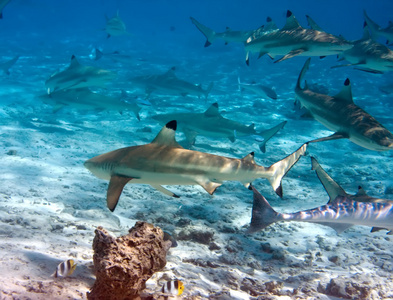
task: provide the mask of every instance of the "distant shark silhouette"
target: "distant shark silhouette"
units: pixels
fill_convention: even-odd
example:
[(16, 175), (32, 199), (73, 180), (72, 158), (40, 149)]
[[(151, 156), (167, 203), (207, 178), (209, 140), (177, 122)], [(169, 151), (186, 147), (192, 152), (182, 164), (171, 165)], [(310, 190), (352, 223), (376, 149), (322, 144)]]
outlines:
[(177, 113), (163, 114), (152, 116), (152, 118), (164, 124), (172, 120), (177, 120), (178, 128), (185, 134), (187, 142), (190, 146), (195, 144), (195, 140), (198, 135), (217, 138), (227, 138), (234, 143), (237, 137), (254, 135), (263, 137), (264, 139), (260, 146), (261, 152), (266, 153), (266, 143), (281, 129), (285, 126), (286, 121), (283, 122), (272, 128), (263, 131), (257, 132), (254, 124), (247, 126), (235, 121), (223, 117), (219, 112), (218, 107), (218, 103), (214, 103), (203, 113)]
[(267, 168), (257, 165), (254, 160), (254, 153), (250, 153), (242, 159), (230, 158), (184, 149), (175, 141), (175, 134), (177, 122), (173, 120), (167, 123), (152, 142), (148, 144), (119, 149), (87, 160), (83, 165), (95, 175), (101, 179), (110, 180), (107, 195), (107, 206), (113, 212), (124, 187), (127, 183), (148, 184), (167, 195), (174, 197), (179, 197), (161, 185), (201, 185), (210, 195), (225, 181), (232, 180), (239, 181), (248, 187), (251, 182), (258, 178), (267, 178), (277, 194), (282, 197), (282, 187), (281, 182), (283, 177), (306, 151), (307, 145), (302, 145), (299, 149), (282, 160)]
[[(41, 97), (44, 102), (53, 106), (53, 111), (56, 112), (65, 107), (75, 108), (76, 109), (85, 109), (114, 110), (122, 113), (125, 111), (132, 111), (139, 121), (140, 117), (139, 113), (141, 108), (138, 103), (137, 99), (130, 99), (126, 92), (122, 91), (121, 97), (114, 97), (105, 95), (95, 92), (93, 92), (87, 88), (81, 88), (77, 89), (73, 89), (61, 90)], [(142, 104), (147, 105), (145, 100)]]
[(385, 229), (389, 231), (388, 234), (392, 234), (393, 226), (393, 201), (385, 199), (374, 198), (367, 195), (360, 186), (357, 195), (350, 195), (345, 192), (343, 188), (334, 181), (322, 168), (314, 158), (312, 158), (312, 165), (325, 189), (330, 197), (329, 201), (326, 205), (311, 209), (294, 213), (279, 213), (274, 210), (267, 201), (255, 188), (251, 187), (254, 194), (254, 198), (251, 223), (248, 232), (251, 233), (261, 230), (276, 222), (283, 221), (293, 221), (315, 223), (331, 227), (339, 233), (355, 225), (371, 226), (373, 232)]
[(101, 59), (103, 57), (108, 58), (116, 62), (122, 63), (125, 64), (134, 64), (137, 62), (143, 61), (143, 59), (134, 57), (130, 55), (124, 54), (122, 54), (117, 51), (116, 51), (109, 53), (105, 53), (100, 50), (96, 48), (92, 52), (91, 57), (92, 59), (97, 60)]
[(110, 18), (109, 19), (106, 15), (106, 25), (105, 30), (107, 34), (107, 38), (111, 37), (112, 36), (118, 36), (129, 35), (131, 34), (126, 31), (126, 26), (125, 24), (119, 16), (119, 11), (117, 11), (117, 13), (114, 17)]
[(268, 97), (275, 100), (277, 99), (277, 95), (274, 89), (271, 88), (264, 85), (259, 84), (255, 83), (245, 83), (240, 82), (240, 78), (238, 76), (238, 82), (239, 90), (247, 90), (252, 92), (263, 98), (267, 96)]
[(386, 28), (382, 28), (376, 23), (369, 18), (365, 10), (364, 11), (364, 17), (366, 22), (370, 29), (372, 37), (374, 40), (379, 39), (377, 38), (382, 37), (386, 38), (387, 42), (385, 43), (390, 44), (393, 40), (393, 23), (391, 20), (389, 23), (387, 27)]
[(172, 94), (185, 96), (188, 95), (193, 95), (199, 97), (203, 96), (207, 98), (213, 86), (211, 82), (205, 91), (200, 85), (196, 85), (180, 79), (175, 75), (175, 67), (173, 67), (163, 74), (154, 75), (138, 76), (131, 79), (131, 81), (133, 84), (144, 88), (148, 98), (152, 92), (158, 91), (165, 94)]
[(234, 31), (227, 27), (226, 31), (221, 33), (218, 33), (214, 31), (206, 26), (198, 22), (195, 18), (191, 17), (190, 18), (192, 22), (197, 28), (206, 38), (206, 42), (204, 46), (207, 47), (211, 45), (214, 41), (218, 39), (222, 40), (227, 44), (231, 42), (245, 43), (248, 38), (248, 37), (254, 33), (254, 30), (242, 31)]
[(354, 45), (342, 38), (325, 32), (312, 29), (302, 28), (291, 11), (287, 11), (287, 17), (285, 26), (279, 30), (262, 31), (254, 36), (249, 37), (245, 44), (245, 48), (247, 53), (246, 58), (246, 63), (249, 64), (249, 53), (254, 52), (259, 53), (259, 57), (267, 54), (273, 59), (278, 55), (283, 55), (283, 57), (275, 61), (276, 63), (296, 56), (324, 56), (337, 54), (350, 48)]
[(352, 97), (351, 87), (349, 79), (345, 80), (344, 86), (340, 92), (335, 96), (331, 96), (315, 92), (309, 89), (306, 82), (303, 89), (301, 83), (305, 74), (309, 67), (310, 61), (310, 57), (304, 65), (299, 75), (295, 90), (296, 98), (300, 102), (301, 106), (306, 108), (313, 118), (318, 121), (329, 129), (336, 133), (328, 137), (318, 139), (310, 142), (317, 142), (336, 139), (347, 138), (358, 145), (371, 150), (380, 151), (393, 150), (393, 134), (384, 127), (363, 109), (354, 104)]
[(84, 66), (80, 64), (73, 54), (69, 67), (62, 71), (54, 73), (45, 83), (48, 94), (61, 90), (72, 89), (95, 86), (100, 87), (112, 80), (116, 77), (116, 74), (112, 72), (107, 70), (101, 69), (91, 66)]
[(10, 73), (9, 69), (16, 63), (19, 58), (19, 56), (16, 56), (10, 60), (3, 62), (0, 63), (0, 68), (5, 74), (10, 75)]
[(3, 17), (3, 11), (4, 7), (12, 0), (0, 0), (0, 19), (4, 18)]

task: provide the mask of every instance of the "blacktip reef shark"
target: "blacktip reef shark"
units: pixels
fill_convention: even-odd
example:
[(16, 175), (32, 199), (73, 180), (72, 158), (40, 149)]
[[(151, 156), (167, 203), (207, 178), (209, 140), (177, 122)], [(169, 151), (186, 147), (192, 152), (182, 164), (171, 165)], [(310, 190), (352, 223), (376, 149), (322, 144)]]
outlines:
[(137, 62), (143, 61), (143, 59), (134, 57), (130, 55), (119, 53), (121, 52), (116, 51), (108, 53), (105, 53), (100, 50), (96, 48), (95, 48), (90, 55), (89, 55), (91, 59), (95, 60), (99, 60), (103, 57), (108, 58), (116, 62), (117, 62), (125, 64), (134, 64)]
[(153, 75), (138, 76), (131, 79), (131, 82), (135, 85), (144, 88), (148, 98), (152, 92), (157, 91), (166, 94), (171, 94), (180, 95), (184, 96), (191, 95), (199, 97), (204, 96), (206, 100), (213, 86), (213, 82), (210, 83), (206, 90), (203, 89), (201, 85), (197, 85), (178, 78), (175, 74), (175, 67), (173, 67), (163, 74)]
[(266, 143), (281, 129), (285, 126), (286, 121), (283, 122), (269, 129), (258, 132), (255, 129), (255, 125), (253, 124), (247, 126), (243, 124), (223, 117), (219, 112), (219, 108), (218, 103), (214, 103), (203, 113), (177, 113), (163, 114), (152, 116), (152, 118), (164, 124), (172, 120), (176, 120), (178, 125), (178, 129), (185, 134), (188, 145), (191, 146), (195, 144), (195, 138), (199, 135), (216, 138), (228, 138), (231, 142), (235, 141), (237, 137), (249, 136), (253, 135), (263, 137), (263, 142), (259, 145), (261, 152), (266, 153)]
[(221, 33), (213, 31), (213, 30), (206, 26), (198, 22), (195, 18), (191, 17), (190, 18), (192, 22), (197, 28), (206, 38), (206, 42), (204, 46), (205, 47), (207, 47), (211, 45), (214, 41), (218, 39), (222, 40), (227, 44), (231, 42), (233, 42), (244, 43), (254, 32), (254, 30), (242, 31), (234, 31), (227, 27), (225, 32), (221, 32)]
[[(366, 21), (363, 27), (363, 36), (360, 40), (352, 41), (353, 47), (338, 54), (339, 61), (346, 60), (351, 64), (344, 64), (330, 67), (334, 68), (350, 66), (354, 66), (355, 69), (371, 73), (380, 74), (389, 71), (393, 71), (393, 51), (384, 45), (376, 42), (371, 38)], [(306, 16), (309, 24), (311, 28), (322, 31), (322, 29), (308, 16)]]
[(6, 5), (10, 3), (9, 2), (12, 0), (0, 0), (0, 19), (4, 18), (3, 17), (3, 10)]
[(267, 201), (255, 188), (250, 186), (254, 194), (251, 223), (248, 232), (251, 233), (261, 230), (274, 223), (282, 221), (292, 221), (316, 223), (330, 227), (339, 233), (355, 225), (371, 226), (373, 232), (385, 229), (388, 230), (388, 234), (392, 234), (393, 226), (393, 201), (385, 199), (374, 198), (369, 196), (360, 188), (356, 195), (349, 195), (328, 175), (314, 158), (312, 158), (312, 169), (315, 170), (320, 180), (330, 197), (329, 202), (325, 205), (308, 210), (291, 213), (279, 213), (274, 210)]
[(57, 91), (48, 95), (44, 95), (41, 97), (44, 103), (52, 105), (55, 113), (65, 107), (73, 108), (78, 110), (85, 109), (95, 109), (108, 111), (111, 110), (117, 111), (122, 114), (125, 111), (132, 111), (139, 121), (140, 119), (139, 111), (140, 113), (141, 107), (137, 104), (149, 105), (147, 101), (138, 102), (138, 99), (128, 96), (127, 92), (123, 90), (121, 92), (121, 96), (117, 97), (113, 96), (109, 96), (96, 92), (94, 92), (87, 88), (80, 88), (78, 89), (70, 89)]
[(351, 87), (349, 79), (347, 78), (341, 91), (336, 96), (331, 96), (310, 90), (306, 81), (303, 89), (301, 83), (306, 72), (308, 70), (311, 57), (305, 63), (299, 75), (295, 90), (296, 98), (302, 107), (306, 108), (313, 118), (335, 133), (331, 136), (314, 140), (310, 142), (317, 142), (345, 138), (349, 139), (356, 144), (369, 150), (382, 151), (393, 150), (393, 134), (379, 123), (379, 122), (365, 111), (356, 105), (353, 101)]
[(0, 62), (0, 68), (6, 75), (10, 75), (10, 73), (9, 69), (16, 63), (19, 58), (19, 56), (16, 56), (10, 60), (4, 62)]
[(278, 55), (283, 55), (283, 57), (275, 61), (275, 63), (297, 56), (318, 56), (322, 57), (337, 54), (350, 48), (354, 45), (344, 39), (325, 32), (301, 27), (294, 15), (288, 9), (287, 14), (286, 25), (281, 30), (273, 30), (263, 31), (256, 35), (249, 37), (245, 44), (245, 49), (247, 53), (246, 58), (247, 66), (249, 63), (249, 53), (253, 52), (259, 53), (259, 57), (267, 54), (273, 59)]
[(303, 145), (297, 150), (285, 158), (268, 167), (259, 166), (255, 163), (253, 152), (241, 159), (225, 157), (182, 148), (176, 141), (175, 136), (177, 122), (174, 120), (167, 123), (151, 143), (138, 146), (134, 146), (120, 149), (91, 158), (84, 163), (85, 167), (100, 179), (110, 180), (107, 192), (107, 207), (113, 212), (124, 187), (127, 183), (148, 184), (165, 194), (174, 197), (179, 197), (161, 185), (200, 185), (211, 195), (225, 181), (239, 181), (248, 187), (252, 181), (258, 178), (267, 178), (277, 194), (282, 197), (282, 179), (285, 175), (306, 151), (307, 144)]
[(389, 25), (385, 28), (381, 28), (379, 25), (369, 18), (365, 10), (364, 11), (364, 17), (367, 24), (369, 26), (372, 37), (374, 40), (379, 39), (377, 38), (382, 37), (386, 38), (387, 42), (385, 43), (390, 44), (393, 40), (393, 22), (389, 20)]
[(131, 34), (126, 31), (126, 26), (122, 19), (121, 19), (119, 15), (119, 11), (118, 10), (116, 14), (114, 17), (110, 18), (106, 16), (106, 25), (105, 30), (107, 34), (107, 38), (111, 37), (112, 36), (118, 36), (129, 35)]
[(274, 89), (264, 85), (255, 83), (256, 82), (250, 83), (245, 83), (240, 81), (240, 77), (238, 77), (238, 86), (240, 91), (245, 90), (251, 91), (252, 92), (256, 94), (260, 97), (265, 98), (266, 96), (274, 100), (278, 99), (277, 98), (277, 95)]
[(116, 74), (111, 71), (98, 68), (91, 66), (84, 66), (80, 64), (73, 54), (69, 67), (62, 71), (54, 73), (45, 83), (46, 88), (48, 94), (61, 90), (72, 89), (95, 86), (97, 87), (101, 87), (116, 77)]

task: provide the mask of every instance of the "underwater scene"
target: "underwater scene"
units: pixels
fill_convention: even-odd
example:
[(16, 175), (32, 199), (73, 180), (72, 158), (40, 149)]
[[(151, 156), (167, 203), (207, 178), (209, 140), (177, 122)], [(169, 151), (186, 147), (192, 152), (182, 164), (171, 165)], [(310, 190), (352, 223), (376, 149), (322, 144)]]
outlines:
[(355, 299), (393, 299), (393, 180), (393, 114), (393, 2), (389, 0), (371, 1), (262, 1), (98, 0), (94, 1), (0, 0), (0, 145), (1, 149), (0, 200), (0, 299)]

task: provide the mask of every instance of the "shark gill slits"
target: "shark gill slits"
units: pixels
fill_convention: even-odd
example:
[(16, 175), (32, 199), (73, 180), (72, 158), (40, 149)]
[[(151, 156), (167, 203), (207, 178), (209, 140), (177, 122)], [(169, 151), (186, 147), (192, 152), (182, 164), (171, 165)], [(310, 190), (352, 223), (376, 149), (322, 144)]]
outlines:
[(177, 127), (177, 121), (175, 120), (173, 120), (171, 121), (166, 124), (166, 128), (171, 129), (175, 131), (176, 131)]
[(345, 86), (349, 86), (350, 85), (350, 81), (349, 78), (347, 78), (344, 83)]

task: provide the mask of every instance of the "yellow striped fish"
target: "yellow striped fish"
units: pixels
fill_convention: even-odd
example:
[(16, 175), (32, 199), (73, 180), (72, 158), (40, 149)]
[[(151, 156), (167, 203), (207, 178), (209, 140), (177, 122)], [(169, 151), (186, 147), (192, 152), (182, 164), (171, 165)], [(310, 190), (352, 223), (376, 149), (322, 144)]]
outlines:
[(59, 277), (66, 277), (72, 275), (72, 274), (75, 270), (77, 265), (72, 258), (61, 263), (57, 266), (56, 271), (51, 275), (56, 278)]
[(184, 284), (179, 280), (175, 280), (173, 281), (169, 281), (162, 286), (161, 291), (163, 293), (173, 295), (180, 295), (183, 293), (184, 289)]

